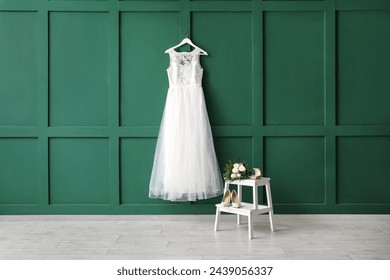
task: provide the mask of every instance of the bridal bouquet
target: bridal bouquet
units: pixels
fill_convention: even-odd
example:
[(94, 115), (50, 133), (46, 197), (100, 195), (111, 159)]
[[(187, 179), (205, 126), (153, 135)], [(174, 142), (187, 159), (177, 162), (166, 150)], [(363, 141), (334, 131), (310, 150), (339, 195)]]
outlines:
[(224, 171), (224, 180), (229, 181), (240, 180), (247, 179), (250, 177), (250, 173), (248, 170), (245, 162), (238, 162), (230, 160), (226, 165)]

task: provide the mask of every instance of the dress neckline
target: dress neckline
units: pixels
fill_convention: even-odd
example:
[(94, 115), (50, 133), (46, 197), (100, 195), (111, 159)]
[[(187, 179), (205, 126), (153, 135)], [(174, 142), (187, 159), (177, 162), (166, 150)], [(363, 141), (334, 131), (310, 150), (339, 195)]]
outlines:
[(188, 54), (186, 55), (194, 53), (197, 49), (198, 51), (198, 48), (194, 48), (192, 51), (188, 52), (185, 51), (179, 52), (174, 49), (171, 50), (176, 54)]

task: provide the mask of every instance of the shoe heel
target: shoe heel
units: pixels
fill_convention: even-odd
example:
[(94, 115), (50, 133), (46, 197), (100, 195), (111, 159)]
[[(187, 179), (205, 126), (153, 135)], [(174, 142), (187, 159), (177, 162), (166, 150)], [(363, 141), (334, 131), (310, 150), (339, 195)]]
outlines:
[(241, 203), (239, 199), (238, 195), (235, 190), (232, 190), (231, 195), (232, 206), (235, 208), (239, 208), (241, 207)]
[(229, 189), (227, 189), (224, 194), (221, 204), (224, 207), (229, 207), (230, 205), (231, 194)]

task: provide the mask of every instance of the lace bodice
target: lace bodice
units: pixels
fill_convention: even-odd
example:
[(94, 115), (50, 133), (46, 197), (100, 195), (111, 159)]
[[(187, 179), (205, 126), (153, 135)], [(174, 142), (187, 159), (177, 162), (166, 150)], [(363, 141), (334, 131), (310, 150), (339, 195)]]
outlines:
[(177, 52), (173, 50), (169, 50), (170, 61), (170, 65), (168, 69), (167, 69), (170, 87), (181, 85), (194, 85), (201, 86), (203, 70), (199, 63), (200, 50), (196, 48), (190, 52)]

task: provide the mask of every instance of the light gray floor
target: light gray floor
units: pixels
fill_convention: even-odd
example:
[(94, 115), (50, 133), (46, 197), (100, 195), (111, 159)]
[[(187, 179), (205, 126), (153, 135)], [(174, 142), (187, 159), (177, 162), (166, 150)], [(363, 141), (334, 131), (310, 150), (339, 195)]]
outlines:
[(270, 232), (267, 215), (254, 216), (254, 240), (248, 240), (247, 219), (243, 218), (244, 224), (237, 227), (235, 215), (221, 215), (220, 231), (213, 232), (214, 215), (193, 215), (103, 216), (0, 216), (0, 259), (59, 259), (63, 260), (68, 259), (179, 259), (269, 259), (273, 260), (296, 259), (308, 260), (313, 259), (383, 259), (390, 260), (390, 215), (275, 215), (276, 232)]

